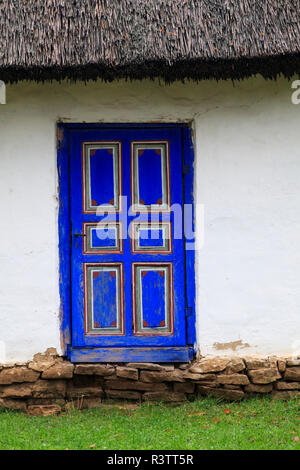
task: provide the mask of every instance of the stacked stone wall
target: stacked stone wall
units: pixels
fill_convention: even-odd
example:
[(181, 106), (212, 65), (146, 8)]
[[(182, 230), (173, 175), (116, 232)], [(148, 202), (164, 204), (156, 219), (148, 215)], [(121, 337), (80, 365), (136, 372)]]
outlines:
[(85, 363), (73, 364), (61, 357), (57, 356), (56, 351), (51, 348), (43, 354), (36, 354), (31, 362), (24, 364), (16, 364), (0, 366), (0, 407), (21, 410), (33, 415), (56, 414), (72, 406), (80, 409), (102, 406), (110, 401), (147, 402), (166, 402), (174, 405), (199, 396), (212, 396), (229, 400), (239, 400), (259, 394), (269, 395), (277, 399), (287, 399), (300, 396), (300, 358), (280, 358), (276, 357), (262, 358), (228, 358), (216, 357), (202, 358), (187, 364), (130, 363), (114, 364)]

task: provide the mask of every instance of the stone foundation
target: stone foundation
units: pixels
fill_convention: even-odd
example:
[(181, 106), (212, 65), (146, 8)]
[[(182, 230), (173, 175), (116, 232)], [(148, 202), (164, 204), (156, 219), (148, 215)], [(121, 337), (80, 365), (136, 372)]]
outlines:
[(80, 409), (101, 406), (111, 400), (135, 402), (150, 401), (177, 404), (197, 396), (213, 396), (229, 400), (239, 400), (258, 394), (270, 395), (274, 398), (286, 399), (300, 396), (300, 359), (269, 357), (271, 358), (203, 358), (188, 364), (127, 363), (117, 364), (73, 364), (58, 356), (55, 350), (49, 349), (43, 354), (35, 355), (33, 361), (22, 365), (0, 366), (0, 407), (25, 411), (31, 415), (47, 415), (56, 414), (73, 406)]

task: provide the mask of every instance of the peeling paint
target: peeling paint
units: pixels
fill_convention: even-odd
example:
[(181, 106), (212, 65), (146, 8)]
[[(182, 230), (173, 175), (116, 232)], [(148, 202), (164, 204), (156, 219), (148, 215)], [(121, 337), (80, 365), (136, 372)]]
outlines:
[(63, 140), (63, 129), (59, 127), (57, 129), (57, 140), (59, 144), (61, 144)]
[(219, 350), (229, 350), (236, 351), (237, 349), (241, 349), (250, 348), (251, 346), (247, 343), (243, 343), (242, 340), (238, 340), (236, 341), (225, 343), (214, 343), (213, 345), (214, 349)]

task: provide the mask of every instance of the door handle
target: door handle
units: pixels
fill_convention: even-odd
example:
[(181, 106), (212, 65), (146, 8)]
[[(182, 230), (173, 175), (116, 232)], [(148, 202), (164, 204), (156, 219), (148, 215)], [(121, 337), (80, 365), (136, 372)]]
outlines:
[(83, 233), (74, 233), (75, 241), (76, 239), (75, 246), (77, 249), (78, 247), (78, 238), (81, 237), (86, 237), (87, 235)]

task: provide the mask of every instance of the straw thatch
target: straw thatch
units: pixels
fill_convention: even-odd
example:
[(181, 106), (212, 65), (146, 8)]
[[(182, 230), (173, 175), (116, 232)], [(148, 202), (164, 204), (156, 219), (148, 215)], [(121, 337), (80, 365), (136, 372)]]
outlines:
[(266, 78), (273, 78), (282, 72), (286, 77), (300, 71), (300, 0), (2, 0), (0, 4), (0, 79), (7, 81), (26, 79), (40, 80), (69, 78), (74, 79), (95, 79), (99, 77), (104, 79), (158, 77), (170, 81), (187, 78), (197, 79), (210, 78), (243, 78), (259, 72)]

